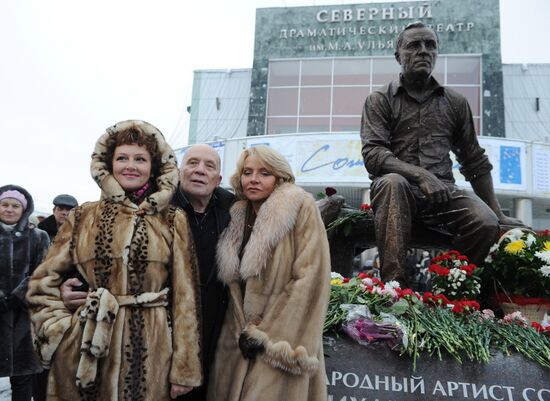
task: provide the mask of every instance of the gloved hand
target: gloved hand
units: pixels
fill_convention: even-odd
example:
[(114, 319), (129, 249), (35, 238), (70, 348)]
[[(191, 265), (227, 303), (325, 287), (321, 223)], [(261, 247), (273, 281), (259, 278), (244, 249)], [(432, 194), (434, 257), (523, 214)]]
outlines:
[(264, 352), (265, 348), (262, 344), (258, 343), (255, 339), (250, 338), (244, 331), (240, 335), (238, 343), (243, 356), (246, 359), (254, 360), (258, 353)]

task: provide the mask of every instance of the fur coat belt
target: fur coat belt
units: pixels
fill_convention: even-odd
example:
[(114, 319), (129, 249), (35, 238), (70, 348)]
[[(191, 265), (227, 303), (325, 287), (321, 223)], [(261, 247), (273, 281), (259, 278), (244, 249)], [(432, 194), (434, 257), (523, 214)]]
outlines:
[(164, 307), (168, 305), (167, 295), (168, 287), (157, 293), (153, 292), (148, 292), (135, 295), (113, 295), (103, 287), (89, 293), (85, 304), (79, 314), (79, 320), (84, 326), (81, 347), (81, 355), (77, 371), (76, 383), (78, 387), (87, 388), (94, 384), (96, 377), (98, 359), (102, 358), (108, 354), (115, 320), (120, 306), (137, 307)]

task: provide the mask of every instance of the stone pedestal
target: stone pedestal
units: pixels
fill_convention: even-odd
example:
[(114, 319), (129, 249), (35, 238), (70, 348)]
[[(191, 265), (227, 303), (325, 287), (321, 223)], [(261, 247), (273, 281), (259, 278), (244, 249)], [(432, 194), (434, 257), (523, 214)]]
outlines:
[(385, 344), (361, 345), (343, 335), (338, 339), (334, 337), (325, 337), (325, 356), (329, 401), (439, 401), (444, 400), (461, 401), (484, 400), (525, 401), (550, 401), (550, 370), (528, 360), (517, 354), (507, 356), (496, 354), (487, 365), (465, 361), (461, 364), (451, 358), (440, 359), (422, 355), (417, 361), (416, 372), (412, 368), (412, 360), (393, 351)]

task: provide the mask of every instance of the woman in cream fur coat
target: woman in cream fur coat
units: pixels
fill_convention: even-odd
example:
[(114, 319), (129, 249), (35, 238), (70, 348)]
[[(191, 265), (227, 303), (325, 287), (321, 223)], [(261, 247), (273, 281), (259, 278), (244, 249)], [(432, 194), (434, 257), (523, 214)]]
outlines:
[(229, 287), (230, 301), (218, 347), (209, 385), (208, 400), (213, 401), (326, 401), (326, 384), (322, 340), (322, 330), (330, 292), (330, 258), (327, 237), (318, 209), (311, 195), (295, 185), (291, 169), (284, 157), (265, 145), (245, 149), (241, 155), (231, 182), (239, 199), (231, 209), (231, 222), (220, 238), (217, 255), (220, 279)]

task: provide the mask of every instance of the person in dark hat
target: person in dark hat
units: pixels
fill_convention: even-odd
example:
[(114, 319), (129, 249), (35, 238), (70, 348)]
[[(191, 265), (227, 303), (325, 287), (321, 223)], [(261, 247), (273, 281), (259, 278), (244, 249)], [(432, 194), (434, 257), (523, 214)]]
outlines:
[(60, 226), (64, 223), (70, 211), (74, 208), (78, 206), (78, 202), (73, 196), (66, 194), (60, 194), (54, 198), (53, 202), (54, 206), (53, 210), (53, 214), (48, 217), (38, 224), (38, 228), (39, 228), (47, 232), (52, 242), (56, 235)]

